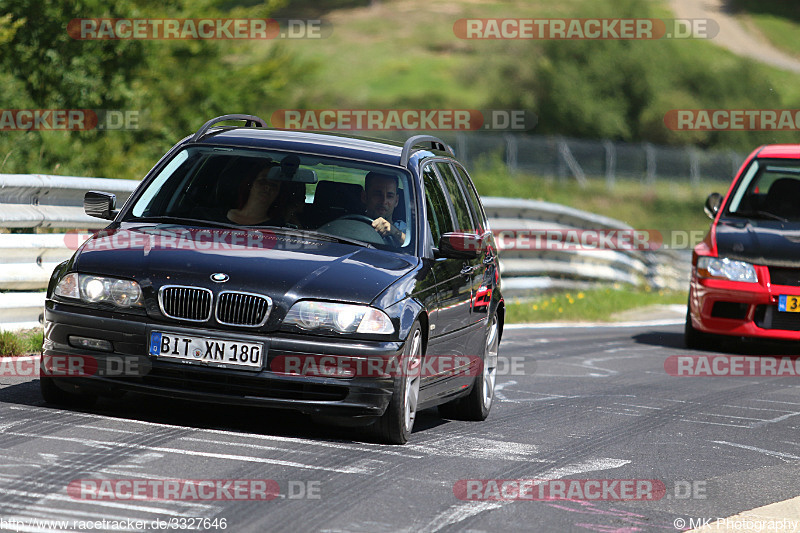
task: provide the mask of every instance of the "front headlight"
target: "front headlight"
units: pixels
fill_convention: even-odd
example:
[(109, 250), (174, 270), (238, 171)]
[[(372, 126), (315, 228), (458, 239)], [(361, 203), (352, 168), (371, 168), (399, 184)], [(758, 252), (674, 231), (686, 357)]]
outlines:
[(140, 287), (136, 281), (84, 274), (70, 273), (63, 277), (54, 289), (54, 294), (66, 298), (78, 299), (87, 303), (110, 303), (122, 308), (128, 308), (143, 305), (143, 299)]
[(368, 306), (312, 301), (302, 301), (293, 305), (284, 320), (284, 325), (295, 326), (301, 329), (310, 331), (324, 329), (344, 333), (388, 334), (394, 332), (394, 328), (388, 316), (380, 310)]
[(732, 260), (726, 258), (704, 257), (699, 257), (697, 264), (697, 268), (698, 276), (703, 278), (724, 279), (743, 282), (754, 283), (758, 281), (755, 269), (753, 265), (747, 262)]

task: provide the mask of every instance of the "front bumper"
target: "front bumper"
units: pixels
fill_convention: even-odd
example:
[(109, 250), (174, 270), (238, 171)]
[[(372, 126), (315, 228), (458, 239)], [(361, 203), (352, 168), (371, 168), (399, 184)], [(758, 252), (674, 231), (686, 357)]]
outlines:
[(781, 295), (800, 295), (800, 286), (771, 285), (767, 267), (756, 265), (759, 283), (746, 283), (715, 279), (699, 278), (693, 270), (689, 299), (689, 312), (694, 328), (700, 331), (720, 335), (794, 341), (800, 340), (800, 313), (782, 312), (778, 311), (778, 302)]
[[(150, 323), (146, 317), (132, 317), (128, 315), (94, 316), (83, 309), (47, 300), (45, 310), (45, 341), (43, 351), (43, 363), (66, 357), (93, 358), (101, 369), (106, 366), (103, 362), (121, 359), (144, 361), (136, 366), (137, 371), (110, 375), (65, 375), (53, 378), (58, 386), (67, 390), (112, 395), (124, 391), (213, 403), (261, 406), (294, 410), (310, 414), (368, 418), (381, 416), (387, 408), (395, 387), (395, 379), (391, 377), (357, 377), (345, 378), (287, 374), (270, 370), (270, 365), (277, 357), (331, 355), (385, 359), (401, 356), (402, 342), (367, 341), (305, 336), (282, 333), (259, 334), (185, 326)], [(263, 368), (259, 370), (226, 369), (185, 362), (168, 361), (148, 355), (150, 333), (153, 329), (185, 335), (228, 339), (266, 344), (266, 355)], [(68, 340), (69, 335), (109, 341), (114, 351), (106, 352), (73, 347)]]

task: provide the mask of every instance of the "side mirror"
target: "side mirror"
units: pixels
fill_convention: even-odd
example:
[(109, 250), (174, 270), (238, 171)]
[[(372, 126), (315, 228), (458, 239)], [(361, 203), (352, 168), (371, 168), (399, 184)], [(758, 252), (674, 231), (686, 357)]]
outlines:
[(84, 210), (87, 215), (108, 220), (113, 220), (117, 213), (115, 210), (116, 206), (116, 195), (103, 192), (91, 191), (87, 191), (84, 197)]
[(478, 257), (484, 247), (484, 242), (481, 236), (473, 233), (451, 232), (441, 236), (436, 254), (439, 257), (458, 259), (472, 259)]
[(711, 193), (708, 197), (705, 203), (704, 208), (705, 212), (709, 218), (714, 219), (720, 208), (723, 198), (722, 194), (716, 193)]

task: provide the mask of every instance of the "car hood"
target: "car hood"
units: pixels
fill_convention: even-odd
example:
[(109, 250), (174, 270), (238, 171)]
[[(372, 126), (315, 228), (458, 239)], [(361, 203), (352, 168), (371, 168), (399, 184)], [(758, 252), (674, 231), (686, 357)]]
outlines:
[(789, 267), (800, 267), (800, 223), (786, 223), (778, 221), (764, 220), (722, 219), (718, 224), (716, 230), (716, 239), (719, 255), (756, 264)]
[[(298, 299), (319, 299), (368, 304), (417, 264), (418, 258), (350, 244), (324, 241), (262, 230), (257, 231), (140, 226), (100, 232), (91, 238), (82, 246), (72, 269), (83, 273), (137, 279), (146, 295), (154, 295), (161, 286), (174, 284), (209, 288), (215, 291), (232, 290), (264, 294), (272, 298), (274, 306), (286, 310)], [(220, 273), (229, 276), (226, 282), (216, 283), (211, 280), (211, 274)]]

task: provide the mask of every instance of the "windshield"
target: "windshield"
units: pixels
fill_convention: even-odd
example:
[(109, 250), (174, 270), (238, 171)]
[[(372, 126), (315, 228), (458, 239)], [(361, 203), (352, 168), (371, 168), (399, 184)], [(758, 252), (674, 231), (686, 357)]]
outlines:
[(222, 147), (190, 147), (178, 152), (139, 196), (124, 220), (179, 223), (229, 226), (283, 228), (303, 231), (310, 235), (331, 236), (348, 241), (406, 253), (414, 252), (415, 207), (408, 174), (397, 169), (355, 161), (293, 153)]
[(795, 222), (800, 220), (800, 160), (794, 159), (755, 159), (748, 167), (734, 193), (727, 213), (751, 218), (770, 219)]

